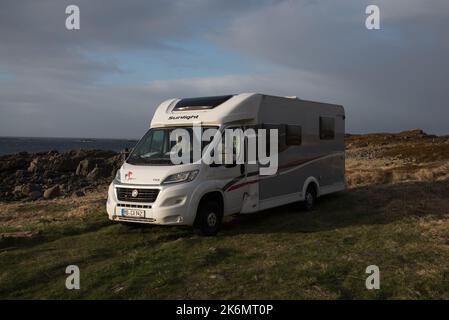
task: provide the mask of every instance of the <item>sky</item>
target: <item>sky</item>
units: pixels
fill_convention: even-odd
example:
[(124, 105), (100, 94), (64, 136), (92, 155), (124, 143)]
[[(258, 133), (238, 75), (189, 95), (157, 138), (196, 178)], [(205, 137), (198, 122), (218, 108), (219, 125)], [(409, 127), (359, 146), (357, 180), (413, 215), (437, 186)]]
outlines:
[[(166, 99), (248, 92), (257, 92), (339, 104), (346, 108), (347, 133), (377, 132), (395, 132), (417, 128), (436, 134), (449, 134), (449, 0), (339, 0), (250, 0), (246, 1), (216, 0), (107, 0), (1, 0), (0, 5), (0, 136), (121, 138), (135, 139), (143, 135), (158, 104)], [(380, 9), (380, 30), (369, 30), (365, 27), (366, 7), (375, 3)], [(66, 7), (73, 4), (80, 8), (80, 30), (66, 30)]]

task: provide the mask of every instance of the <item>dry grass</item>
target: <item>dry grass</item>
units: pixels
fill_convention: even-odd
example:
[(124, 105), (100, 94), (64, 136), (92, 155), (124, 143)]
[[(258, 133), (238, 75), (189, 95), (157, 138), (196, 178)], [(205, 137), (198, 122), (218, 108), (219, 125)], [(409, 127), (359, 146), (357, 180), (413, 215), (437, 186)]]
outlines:
[(349, 188), (368, 185), (420, 181), (444, 181), (449, 179), (449, 161), (442, 161), (420, 164), (408, 163), (403, 160), (389, 160), (385, 159), (365, 160), (347, 158), (346, 163), (346, 177)]
[(104, 207), (105, 201), (105, 187), (101, 187), (83, 197), (74, 197), (60, 198), (49, 200), (41, 200), (26, 202), (22, 202), (0, 203), (0, 232), (4, 233), (11, 231), (34, 229), (34, 227), (44, 224), (48, 225), (55, 223), (67, 221), (73, 218), (82, 218), (94, 211)]
[(347, 138), (347, 151), (346, 174), (349, 187), (354, 187), (381, 184), (421, 181), (444, 181), (449, 179), (449, 137), (442, 137), (430, 136), (417, 129), (396, 134), (371, 134), (359, 136), (351, 136)]

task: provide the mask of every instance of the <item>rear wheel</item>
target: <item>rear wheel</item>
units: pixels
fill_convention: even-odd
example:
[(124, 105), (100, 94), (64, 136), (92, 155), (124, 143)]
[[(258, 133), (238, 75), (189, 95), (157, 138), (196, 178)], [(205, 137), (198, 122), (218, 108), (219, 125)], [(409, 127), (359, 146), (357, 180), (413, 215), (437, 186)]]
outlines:
[(209, 200), (201, 203), (198, 209), (194, 226), (195, 230), (201, 235), (210, 236), (216, 235), (219, 230), (220, 229), (223, 217), (223, 211), (219, 203)]
[(317, 194), (315, 186), (311, 184), (307, 187), (306, 192), (304, 198), (303, 205), (304, 209), (308, 210), (312, 210), (314, 207), (316, 202)]

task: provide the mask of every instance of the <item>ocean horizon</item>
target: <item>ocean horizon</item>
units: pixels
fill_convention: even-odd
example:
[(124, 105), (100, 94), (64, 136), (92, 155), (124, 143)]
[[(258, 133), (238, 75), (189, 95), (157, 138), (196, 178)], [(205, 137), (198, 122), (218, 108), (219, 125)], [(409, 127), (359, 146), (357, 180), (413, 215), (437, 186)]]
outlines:
[(109, 150), (118, 152), (126, 148), (132, 148), (139, 140), (127, 139), (88, 138), (77, 138), (55, 137), (0, 137), (0, 156), (4, 155), (15, 154), (22, 152), (34, 153), (41, 152), (47, 152), (53, 150), (60, 152), (83, 149), (90, 149)]

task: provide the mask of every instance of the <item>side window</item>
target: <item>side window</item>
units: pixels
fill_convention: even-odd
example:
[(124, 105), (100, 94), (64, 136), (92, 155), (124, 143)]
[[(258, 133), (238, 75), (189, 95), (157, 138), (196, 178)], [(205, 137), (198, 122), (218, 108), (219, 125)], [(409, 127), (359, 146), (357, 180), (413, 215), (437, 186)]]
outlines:
[(278, 125), (279, 143), (278, 147), (278, 151), (281, 152), (287, 149), (288, 148), (286, 142), (287, 129), (287, 125), (285, 124), (280, 124), (282, 125)]
[(319, 121), (320, 121), (319, 125), (320, 133), (320, 139), (323, 140), (331, 140), (335, 138), (335, 118), (331, 117), (320, 117)]
[(278, 152), (281, 152), (287, 149), (286, 139), (287, 125), (283, 124), (263, 124), (262, 128), (267, 130), (266, 135), (267, 140), (266, 143), (266, 150), (271, 150), (269, 149), (270, 143), (270, 129), (277, 129), (278, 131)]
[(286, 145), (288, 146), (301, 145), (302, 141), (302, 130), (301, 126), (295, 125), (287, 125), (286, 140)]

